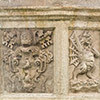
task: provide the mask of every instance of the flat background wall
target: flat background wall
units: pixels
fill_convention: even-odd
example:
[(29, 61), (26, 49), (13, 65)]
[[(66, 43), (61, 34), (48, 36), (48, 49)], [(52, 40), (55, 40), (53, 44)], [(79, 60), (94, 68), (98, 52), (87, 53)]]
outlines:
[(95, 7), (100, 8), (100, 0), (0, 0), (0, 6), (74, 6), (89, 7)]

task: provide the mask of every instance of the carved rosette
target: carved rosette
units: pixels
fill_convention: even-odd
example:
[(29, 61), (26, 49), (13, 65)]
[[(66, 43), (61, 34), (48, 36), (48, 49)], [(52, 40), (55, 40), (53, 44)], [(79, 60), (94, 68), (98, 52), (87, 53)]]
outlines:
[[(51, 73), (49, 72), (50, 70), (52, 74), (53, 72), (53, 52), (52, 48), (53, 44), (53, 29), (14, 29), (10, 30), (11, 29), (3, 31), (3, 33), (4, 33), (2, 42), (3, 46), (3, 61), (4, 69), (3, 67), (4, 73), (3, 71), (4, 77), (4, 90), (8, 92), (24, 92), (28, 93), (43, 92), (53, 92), (53, 86), (48, 87), (48, 81), (51, 81), (52, 84), (53, 80), (53, 77)], [(47, 89), (50, 88), (52, 89)], [(49, 68), (50, 67), (52, 68)], [(50, 79), (52, 80), (49, 80)]]

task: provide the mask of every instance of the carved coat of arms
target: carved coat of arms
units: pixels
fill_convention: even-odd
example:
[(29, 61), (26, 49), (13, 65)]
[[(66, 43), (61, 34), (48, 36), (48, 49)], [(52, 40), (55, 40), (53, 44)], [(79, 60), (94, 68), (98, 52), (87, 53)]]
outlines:
[[(37, 92), (46, 92), (46, 87), (45, 85), (47, 80), (45, 75), (42, 74), (49, 68), (47, 68), (49, 64), (53, 62), (53, 54), (52, 50), (49, 50), (50, 46), (52, 46), (53, 42), (52, 38), (53, 32), (53, 30), (35, 29), (37, 30), (27, 29), (23, 29), (19, 31), (16, 30), (18, 29), (13, 29), (13, 31), (7, 30), (9, 31), (4, 31), (4, 33), (2, 43), (4, 45), (5, 49), (3, 50), (3, 54), (4, 74), (4, 86), (6, 91), (11, 92), (26, 92), (30, 93)], [(37, 90), (34, 89), (38, 88), (37, 89)], [(51, 92), (50, 90), (49, 92)]]

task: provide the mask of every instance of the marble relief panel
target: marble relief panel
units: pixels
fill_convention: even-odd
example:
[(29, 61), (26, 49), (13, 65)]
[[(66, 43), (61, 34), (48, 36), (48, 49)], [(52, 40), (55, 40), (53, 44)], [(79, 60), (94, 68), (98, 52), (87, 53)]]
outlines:
[(54, 60), (53, 49), (53, 28), (44, 29), (32, 28), (8, 28), (6, 29), (0, 29), (0, 33), (3, 34), (2, 39), (2, 62), (3, 80), (3, 92), (14, 93), (52, 93), (53, 91), (53, 68), (54, 68), (53, 64)]
[(98, 30), (99, 31), (95, 30), (76, 29), (72, 30), (71, 29), (69, 36), (69, 75), (70, 73), (69, 82), (69, 92), (75, 93), (84, 92), (100, 92), (100, 31)]

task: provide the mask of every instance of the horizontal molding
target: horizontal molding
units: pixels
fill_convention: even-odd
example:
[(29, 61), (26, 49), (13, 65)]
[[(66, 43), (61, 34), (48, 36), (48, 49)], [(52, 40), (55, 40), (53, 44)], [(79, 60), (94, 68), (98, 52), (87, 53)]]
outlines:
[(68, 27), (69, 30), (91, 30), (96, 31), (100, 31), (100, 27)]
[(1, 6), (0, 11), (0, 21), (32, 21), (30, 20), (37, 21), (44, 21), (42, 20), (46, 21), (49, 20), (47, 21), (52, 21), (67, 20), (81, 20), (85, 21), (83, 20), (96, 21), (100, 21), (100, 10), (99, 8), (95, 9), (97, 8), (89, 8), (73, 7), (39, 7), (41, 8), (33, 7), (8, 7), (8, 8), (6, 7), (2, 8)]
[(25, 6), (21, 7), (23, 6), (19, 7), (0, 7), (1, 10), (19, 10), (20, 11), (25, 10), (38, 11), (54, 11), (52, 10), (56, 11), (54, 10), (58, 11), (57, 10), (63, 11), (67, 10), (68, 11), (72, 11), (76, 10), (81, 11), (100, 11), (100, 8), (88, 7), (79, 7), (75, 6), (67, 7), (69, 6), (63, 7), (50, 7), (46, 6), (48, 7), (44, 6), (46, 7), (38, 6), (40, 7), (35, 6), (37, 7), (33, 6), (35, 7), (31, 6), (26, 6), (28, 7)]

